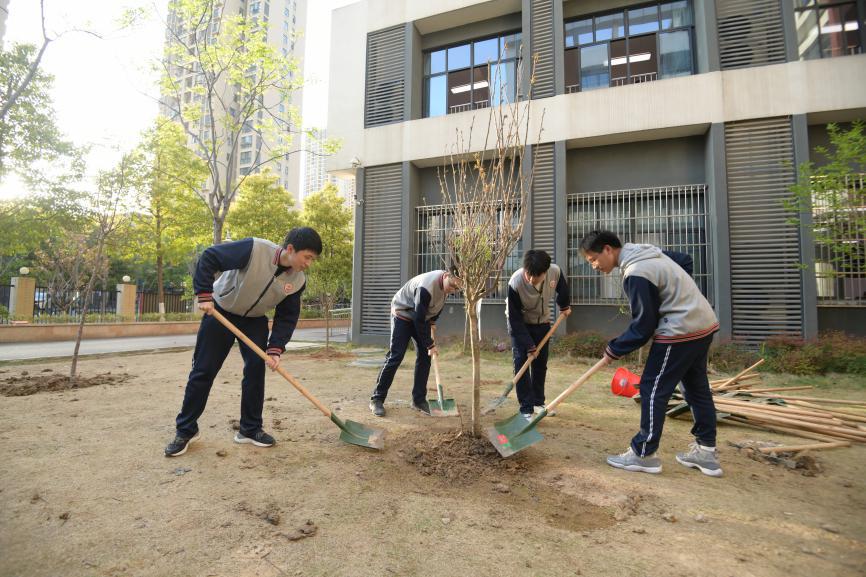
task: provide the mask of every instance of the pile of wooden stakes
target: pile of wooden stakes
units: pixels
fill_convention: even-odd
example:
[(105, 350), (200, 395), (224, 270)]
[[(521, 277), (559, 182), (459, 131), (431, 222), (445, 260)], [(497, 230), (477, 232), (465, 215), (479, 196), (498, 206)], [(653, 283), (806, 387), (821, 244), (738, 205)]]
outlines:
[[(753, 427), (769, 431), (799, 436), (816, 442), (805, 444), (763, 447), (758, 450), (764, 453), (795, 452), (807, 450), (818, 450), (849, 446), (853, 443), (866, 443), (866, 401), (841, 400), (809, 396), (789, 395), (790, 392), (813, 388), (809, 386), (779, 387), (765, 388), (759, 387), (761, 375), (752, 371), (763, 363), (763, 359), (731, 378), (710, 381), (719, 420), (725, 422)], [(688, 407), (679, 397), (677, 404), (666, 412), (673, 417), (688, 411)]]

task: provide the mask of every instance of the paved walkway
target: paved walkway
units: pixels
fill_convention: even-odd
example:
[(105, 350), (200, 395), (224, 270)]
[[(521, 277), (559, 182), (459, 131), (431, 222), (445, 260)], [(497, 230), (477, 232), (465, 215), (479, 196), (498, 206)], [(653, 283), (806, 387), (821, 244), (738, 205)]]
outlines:
[[(192, 348), (195, 344), (196, 334), (180, 335), (102, 339), (86, 339), (81, 342), (80, 355), (90, 355), (183, 348)], [(44, 358), (71, 357), (74, 350), (74, 341), (5, 343), (0, 344), (0, 361), (30, 360)], [(287, 348), (295, 350), (314, 347), (325, 341), (325, 328), (312, 328), (310, 329), (297, 329)], [(344, 328), (332, 329), (331, 340), (336, 343), (346, 343), (348, 330)]]

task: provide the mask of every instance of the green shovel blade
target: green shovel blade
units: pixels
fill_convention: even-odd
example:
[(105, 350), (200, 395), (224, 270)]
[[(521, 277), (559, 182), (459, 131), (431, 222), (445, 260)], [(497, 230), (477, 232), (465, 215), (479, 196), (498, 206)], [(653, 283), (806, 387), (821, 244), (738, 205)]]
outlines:
[(542, 440), (543, 436), (535, 429), (537, 423), (546, 413), (540, 413), (531, 420), (526, 419), (519, 413), (505, 420), (496, 422), (493, 427), (487, 429), (488, 438), (497, 450), (503, 457), (507, 457), (528, 447)]
[(459, 413), (454, 399), (443, 399), (441, 402), (437, 399), (428, 399), (428, 403), (430, 408), (431, 416), (438, 417), (444, 417), (457, 416)]
[(348, 443), (375, 449), (382, 449), (384, 445), (384, 440), (385, 430), (373, 428), (350, 420), (343, 421), (332, 412), (330, 418), (341, 430), (340, 439)]

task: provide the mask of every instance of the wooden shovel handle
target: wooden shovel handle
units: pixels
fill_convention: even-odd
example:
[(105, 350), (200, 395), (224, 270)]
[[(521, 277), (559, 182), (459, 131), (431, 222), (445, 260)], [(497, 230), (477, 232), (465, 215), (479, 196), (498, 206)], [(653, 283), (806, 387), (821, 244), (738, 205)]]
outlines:
[[(536, 345), (536, 351), (540, 351), (546, 344), (561, 322), (565, 317), (564, 313), (560, 313), (557, 319), (550, 329), (540, 342)], [(534, 359), (533, 355), (528, 355), (528, 358), (521, 368), (511, 381), (514, 386), (520, 379), (529, 367)]]
[(573, 383), (564, 391), (551, 402), (547, 406), (548, 413), (552, 410), (575, 390), (583, 384), (596, 372), (608, 364), (607, 359), (603, 357), (592, 367), (587, 371), (577, 380)]
[[(431, 357), (437, 389), (441, 386), (441, 382), (440, 377), (438, 363), (438, 353), (430, 356)], [(431, 323), (431, 337), (435, 343), (435, 325)]]
[[(248, 337), (218, 311), (215, 307), (210, 312), (214, 317), (267, 363), (270, 361), (270, 357)], [(330, 410), (326, 407), (316, 398), (282, 366), (278, 366), (276, 370), (305, 397), (310, 401), (327, 417), (331, 416)]]

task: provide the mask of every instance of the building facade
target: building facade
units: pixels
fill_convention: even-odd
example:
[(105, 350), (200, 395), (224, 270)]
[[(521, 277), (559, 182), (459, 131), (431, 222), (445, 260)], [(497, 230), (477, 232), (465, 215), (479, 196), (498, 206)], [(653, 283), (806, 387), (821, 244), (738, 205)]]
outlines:
[[(307, 0), (226, 0), (215, 3), (215, 9), (220, 15), (239, 14), (265, 32), (267, 42), (276, 52), (284, 57), (300, 60), (304, 53), (304, 40), (300, 31), (305, 25)], [(246, 122), (238, 141), (234, 144), (237, 148), (231, 156), (230, 143), (226, 143), (219, 156), (234, 159), (233, 173), (239, 178), (250, 173), (258, 173), (268, 170), (279, 176), (279, 183), (295, 197), (296, 205), (300, 204), (301, 180), (300, 154), (290, 154), (265, 162), (261, 161), (275, 156), (272, 149), (281, 148), (288, 143), (287, 138), (293, 138), (292, 150), (300, 148), (301, 135), (271, 134), (256, 129), (255, 122)], [(199, 71), (168, 65), (173, 77), (185, 90), (178, 94), (162, 94), (160, 113), (169, 118), (177, 118), (179, 107), (197, 98), (193, 88), (203, 81)], [(263, 102), (269, 114), (277, 114), (288, 123), (292, 109), (301, 113), (301, 91), (296, 91), (286, 98), (275, 89), (265, 91)], [(203, 107), (202, 120), (197, 126), (199, 138), (207, 140), (213, 127), (213, 120), (208, 111)], [(167, 25), (166, 42), (170, 43), (179, 35), (178, 24), (170, 13)], [(231, 98), (225, 97), (225, 104), (231, 108)], [(197, 150), (190, 135), (190, 148)], [(211, 34), (218, 35), (220, 30), (216, 26)], [(225, 111), (217, 111), (215, 117), (220, 118)]]
[[(449, 207), (444, 204), (437, 175), (458, 131), (486, 125), (488, 108), (502, 98), (524, 98), (525, 85), (497, 91), (493, 77), (513, 82), (518, 57), (537, 56), (531, 121), (536, 130), (543, 123), (531, 192), (526, 203), (524, 237), (512, 254), (490, 299), (482, 307), (482, 331), (505, 331), (501, 288), (527, 248), (546, 249), (564, 269), (570, 285), (573, 314), (567, 319), (567, 331), (595, 330), (614, 335), (628, 323), (618, 277), (597, 275), (581, 258), (576, 247), (583, 234), (598, 227), (612, 229), (628, 242), (648, 242), (693, 255), (696, 281), (721, 318), (721, 337), (756, 344), (774, 336), (814, 337), (819, 330), (836, 329), (866, 333), (866, 238), (838, 239), (856, 248), (836, 259), (814, 241), (809, 224), (826, 217), (817, 209), (798, 214), (785, 208), (800, 163), (822, 161), (813, 148), (827, 142), (827, 124), (866, 118), (866, 7), (864, 1), (768, 0), (680, 0), (656, 2), (621, 0), (452, 0), (436, 3), (365, 0), (334, 11), (328, 133), (343, 140), (343, 148), (328, 161), (328, 170), (357, 174), (356, 238), (352, 336), (356, 342), (382, 343), (388, 339), (390, 297), (411, 276), (441, 266), (443, 229), (448, 226)], [(458, 298), (447, 306), (440, 324), (445, 331), (462, 332), (465, 316)]]
[(355, 179), (353, 173), (329, 174), (326, 168), (326, 160), (330, 154), (324, 150), (323, 142), (327, 136), (326, 131), (317, 131), (318, 138), (314, 138), (304, 133), (302, 151), (303, 165), (301, 197), (302, 201), (310, 195), (322, 190), (326, 184), (333, 184), (337, 189), (339, 195), (349, 207), (354, 205), (355, 189)]

